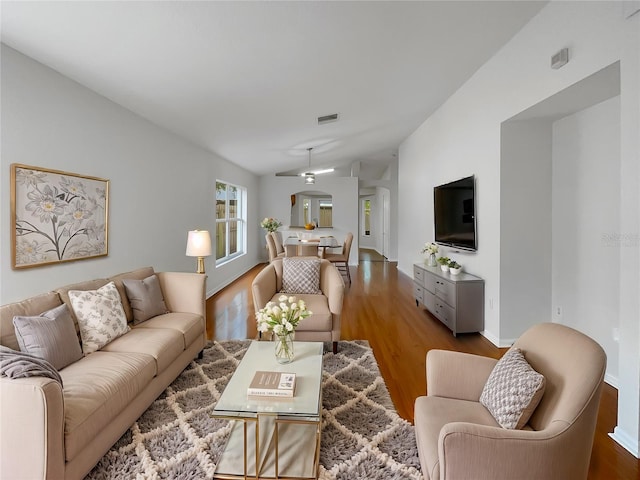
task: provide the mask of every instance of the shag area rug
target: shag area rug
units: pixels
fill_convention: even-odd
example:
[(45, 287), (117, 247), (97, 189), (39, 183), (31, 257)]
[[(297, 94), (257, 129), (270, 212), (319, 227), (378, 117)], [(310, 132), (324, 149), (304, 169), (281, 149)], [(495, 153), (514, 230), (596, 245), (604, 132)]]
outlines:
[[(214, 342), (205, 349), (203, 359), (194, 360), (118, 441), (86, 478), (91, 479), (197, 479), (212, 478), (219, 458), (231, 430), (231, 422), (211, 418), (210, 413), (249, 346), (250, 340)], [(340, 341), (337, 355), (330, 353), (330, 343), (325, 344), (323, 368), (323, 414), (319, 478), (335, 480), (381, 480), (422, 479), (413, 427), (396, 413), (372, 351), (366, 341)]]

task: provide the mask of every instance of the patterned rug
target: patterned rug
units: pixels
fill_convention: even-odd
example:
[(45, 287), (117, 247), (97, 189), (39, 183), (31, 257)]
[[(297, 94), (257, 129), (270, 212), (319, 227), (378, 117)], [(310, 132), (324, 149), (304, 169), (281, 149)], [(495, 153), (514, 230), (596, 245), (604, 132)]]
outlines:
[[(216, 464), (231, 429), (229, 421), (214, 419), (208, 416), (250, 344), (249, 340), (216, 342), (204, 350), (204, 359), (193, 361), (118, 441), (86, 478), (91, 479), (195, 479), (212, 478)], [(366, 341), (340, 341), (337, 355), (330, 354), (330, 343), (325, 344), (323, 372), (323, 416), (319, 479), (336, 480), (381, 480), (422, 479), (415, 440), (413, 426), (397, 415), (371, 349)]]

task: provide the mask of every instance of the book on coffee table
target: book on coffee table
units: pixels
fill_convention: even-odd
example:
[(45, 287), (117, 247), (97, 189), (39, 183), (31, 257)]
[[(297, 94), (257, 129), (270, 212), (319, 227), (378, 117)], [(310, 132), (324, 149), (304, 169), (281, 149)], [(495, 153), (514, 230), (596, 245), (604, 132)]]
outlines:
[(247, 396), (279, 397), (290, 398), (294, 396), (296, 381), (296, 373), (288, 373), (268, 371), (257, 371), (252, 380), (247, 391)]

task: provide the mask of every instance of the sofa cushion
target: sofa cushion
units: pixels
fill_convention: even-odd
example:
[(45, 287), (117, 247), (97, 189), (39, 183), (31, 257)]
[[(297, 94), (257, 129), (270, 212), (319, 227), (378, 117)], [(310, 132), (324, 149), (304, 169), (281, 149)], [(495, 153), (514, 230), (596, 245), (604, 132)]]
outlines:
[[(295, 331), (332, 331), (333, 319), (331, 311), (329, 309), (327, 296), (321, 295), (300, 294), (296, 296), (298, 300), (303, 300), (308, 308), (312, 313), (312, 315), (301, 320)], [(279, 293), (273, 296), (271, 301), (277, 304), (281, 302), (277, 301), (281, 294)]]
[(156, 316), (134, 327), (134, 329), (155, 328), (163, 328), (176, 330), (182, 334), (184, 339), (184, 349), (188, 348), (197, 338), (203, 335), (204, 330), (202, 316), (190, 313), (179, 313), (173, 312), (167, 314)]
[(32, 317), (22, 316), (14, 316), (13, 322), (21, 352), (26, 352), (46, 360), (59, 370), (76, 361), (82, 357), (82, 351), (77, 336), (72, 318), (66, 303), (38, 315)]
[(159, 281), (155, 274), (141, 280), (128, 278), (123, 279), (122, 282), (125, 288), (127, 297), (133, 312), (133, 321), (134, 325), (141, 323), (155, 316), (169, 313), (165, 303)]
[(120, 294), (125, 314), (129, 322), (133, 322), (134, 320), (133, 311), (128, 298), (126, 294), (126, 290), (122, 280), (127, 279), (134, 279), (141, 280), (154, 274), (154, 269), (151, 267), (144, 267), (132, 271), (123, 273), (110, 277), (109, 280), (114, 282), (119, 293)]
[(292, 294), (321, 294), (320, 287), (320, 260), (316, 259), (289, 257), (283, 258), (283, 271), (282, 288), (281, 293)]
[(432, 396), (423, 396), (416, 399), (414, 408), (415, 430), (416, 441), (421, 465), (427, 468), (425, 478), (434, 479), (440, 479), (440, 468), (438, 454), (438, 445), (440, 433), (443, 426), (452, 422), (467, 422), (480, 425), (499, 427), (492, 415), (479, 402)]
[(71, 460), (105, 428), (147, 386), (154, 376), (155, 368), (155, 361), (150, 355), (129, 353), (109, 353), (98, 351), (70, 365), (60, 372), (63, 382), (65, 425), (65, 455), (67, 461)]
[(165, 370), (184, 350), (184, 337), (182, 333), (174, 329), (154, 328), (134, 328), (126, 334), (116, 339), (103, 347), (102, 351), (109, 352), (132, 353), (143, 353), (152, 356), (156, 361), (156, 366), (155, 375)]
[(13, 323), (14, 316), (36, 316), (44, 311), (49, 310), (62, 304), (60, 297), (57, 293), (53, 292), (34, 296), (20, 302), (4, 305), (0, 307), (0, 344), (8, 347), (14, 350), (21, 350), (17, 340)]
[(519, 348), (510, 348), (496, 364), (485, 385), (480, 398), (480, 403), (486, 407), (503, 428), (512, 429), (520, 429), (524, 427), (544, 394), (545, 386), (545, 377), (532, 369)]
[(84, 355), (94, 352), (110, 342), (129, 331), (120, 296), (113, 282), (109, 283), (95, 290), (82, 291), (70, 290), (68, 294), (79, 325)]

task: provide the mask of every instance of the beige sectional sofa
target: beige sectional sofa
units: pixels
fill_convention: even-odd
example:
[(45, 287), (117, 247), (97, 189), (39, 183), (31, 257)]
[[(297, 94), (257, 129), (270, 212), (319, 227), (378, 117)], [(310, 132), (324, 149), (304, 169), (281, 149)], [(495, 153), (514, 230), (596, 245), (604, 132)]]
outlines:
[[(44, 377), (14, 378), (0, 377), (0, 479), (79, 479), (84, 477), (116, 441), (182, 371), (203, 350), (205, 343), (205, 276), (193, 273), (165, 272), (156, 273), (168, 313), (156, 316), (136, 325), (132, 324), (133, 314), (122, 281), (127, 278), (141, 280), (155, 274), (151, 266), (108, 278), (98, 279), (68, 286), (15, 303), (0, 307), (0, 344), (17, 351), (19, 347), (13, 323), (13, 316), (36, 316), (65, 302), (73, 314), (68, 294), (70, 290), (95, 290), (113, 281), (118, 289), (126, 316), (131, 330), (96, 351), (84, 356), (59, 371), (63, 383)], [(72, 314), (77, 331), (77, 319)]]

